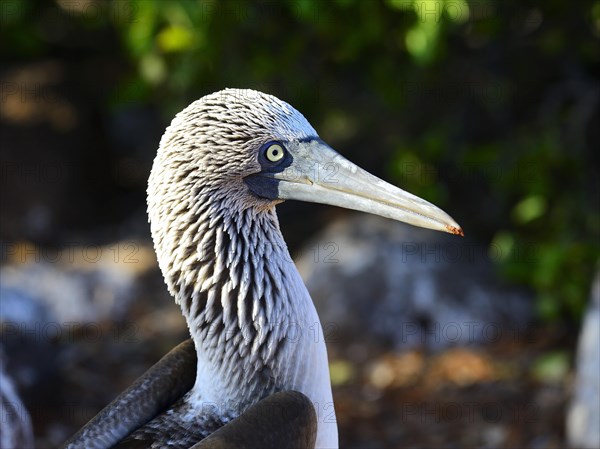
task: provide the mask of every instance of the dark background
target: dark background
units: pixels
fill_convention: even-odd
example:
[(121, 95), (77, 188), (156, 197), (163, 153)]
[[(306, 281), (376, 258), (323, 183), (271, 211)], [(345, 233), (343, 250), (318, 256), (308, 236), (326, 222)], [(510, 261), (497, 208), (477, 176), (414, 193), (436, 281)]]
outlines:
[[(444, 208), (462, 225), (468, 237), (493, 250), (496, 270), (504, 280), (533, 292), (537, 327), (558, 329), (555, 346), (566, 353), (571, 367), (573, 346), (599, 256), (600, 68), (600, 1), (531, 1), (307, 0), (269, 1), (118, 1), (109, 3), (79, 0), (48, 2), (6, 0), (0, 3), (1, 99), (1, 218), (2, 264), (32, 263), (14, 247), (59, 249), (71, 245), (105, 245), (124, 240), (150, 241), (145, 212), (145, 185), (160, 137), (173, 115), (195, 99), (225, 87), (252, 88), (276, 95), (301, 111), (329, 144), (360, 166)], [(345, 212), (322, 206), (294, 203), (279, 207), (283, 233), (293, 251), (329, 221)], [(37, 417), (33, 423), (44, 429), (46, 418)]]

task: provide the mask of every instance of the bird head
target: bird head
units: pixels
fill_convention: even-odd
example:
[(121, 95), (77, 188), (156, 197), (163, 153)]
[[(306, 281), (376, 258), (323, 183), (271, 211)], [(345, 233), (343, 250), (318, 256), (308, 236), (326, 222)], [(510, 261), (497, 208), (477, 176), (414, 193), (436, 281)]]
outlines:
[(192, 203), (218, 203), (223, 214), (252, 208), (258, 212), (272, 210), (276, 204), (286, 200), (299, 200), (327, 204), (371, 213), (418, 226), (463, 235), (460, 226), (446, 213), (432, 204), (368, 173), (340, 155), (319, 138), (318, 134), (301, 113), (288, 104), (272, 96), (252, 90), (227, 89), (206, 96), (193, 103), (176, 116), (162, 138), (149, 183), (149, 209), (152, 217), (152, 197), (159, 198), (164, 210), (157, 212), (164, 217), (174, 210), (203, 208)]

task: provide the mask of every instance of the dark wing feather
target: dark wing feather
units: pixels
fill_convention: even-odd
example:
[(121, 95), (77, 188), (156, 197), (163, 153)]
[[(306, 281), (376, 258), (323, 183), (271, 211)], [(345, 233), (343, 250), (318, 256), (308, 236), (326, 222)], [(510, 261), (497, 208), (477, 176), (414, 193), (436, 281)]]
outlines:
[(314, 449), (316, 438), (317, 426), (316, 413), (312, 403), (304, 394), (293, 391), (286, 391), (271, 395), (250, 407), (239, 417), (221, 428), (200, 442), (189, 449)]
[(127, 389), (116, 398), (93, 418), (69, 440), (64, 445), (64, 449), (108, 449), (153, 418), (175, 402), (191, 389), (195, 381), (197, 359), (193, 341), (189, 339), (174, 348), (141, 376)]

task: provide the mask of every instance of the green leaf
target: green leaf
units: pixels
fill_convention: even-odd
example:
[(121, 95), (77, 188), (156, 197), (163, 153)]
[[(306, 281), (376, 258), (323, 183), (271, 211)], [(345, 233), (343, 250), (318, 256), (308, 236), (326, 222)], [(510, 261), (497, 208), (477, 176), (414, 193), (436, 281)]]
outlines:
[(537, 195), (532, 195), (520, 201), (512, 210), (512, 216), (515, 222), (522, 224), (528, 223), (542, 216), (546, 211), (547, 207), (547, 203), (544, 197)]
[(343, 360), (336, 360), (329, 363), (330, 377), (332, 385), (336, 386), (346, 384), (353, 378), (354, 374), (354, 368), (350, 362)]
[(181, 26), (173, 25), (162, 30), (157, 37), (157, 42), (160, 49), (166, 53), (173, 52), (179, 52), (187, 50), (194, 46), (194, 34), (188, 29)]
[(556, 351), (541, 356), (535, 360), (531, 370), (531, 374), (537, 381), (548, 384), (557, 384), (563, 382), (569, 370), (569, 354), (565, 351)]

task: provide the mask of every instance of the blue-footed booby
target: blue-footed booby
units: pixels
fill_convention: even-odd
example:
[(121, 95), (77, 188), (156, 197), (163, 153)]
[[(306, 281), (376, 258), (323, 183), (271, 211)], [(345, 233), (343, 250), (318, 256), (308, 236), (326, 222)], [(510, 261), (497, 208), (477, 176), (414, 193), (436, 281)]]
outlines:
[[(338, 436), (325, 341), (314, 338), (314, 329), (321, 324), (309, 293), (293, 263), (279, 227), (275, 206), (286, 200), (300, 200), (339, 206), (382, 216), (426, 228), (462, 235), (461, 227), (441, 209), (362, 170), (328, 146), (300, 112), (276, 97), (252, 90), (226, 89), (201, 98), (176, 115), (161, 140), (148, 183), (148, 214), (159, 265), (170, 293), (181, 308), (194, 343), (183, 343), (121, 395), (68, 442), (66, 447), (151, 447), (190, 448), (225, 425), (227, 429), (256, 406), (289, 398), (284, 392), (300, 392), (291, 399), (308, 398), (316, 414), (316, 438), (303, 447), (337, 448)], [(273, 433), (284, 425), (273, 419)], [(312, 432), (310, 422), (304, 426)]]

